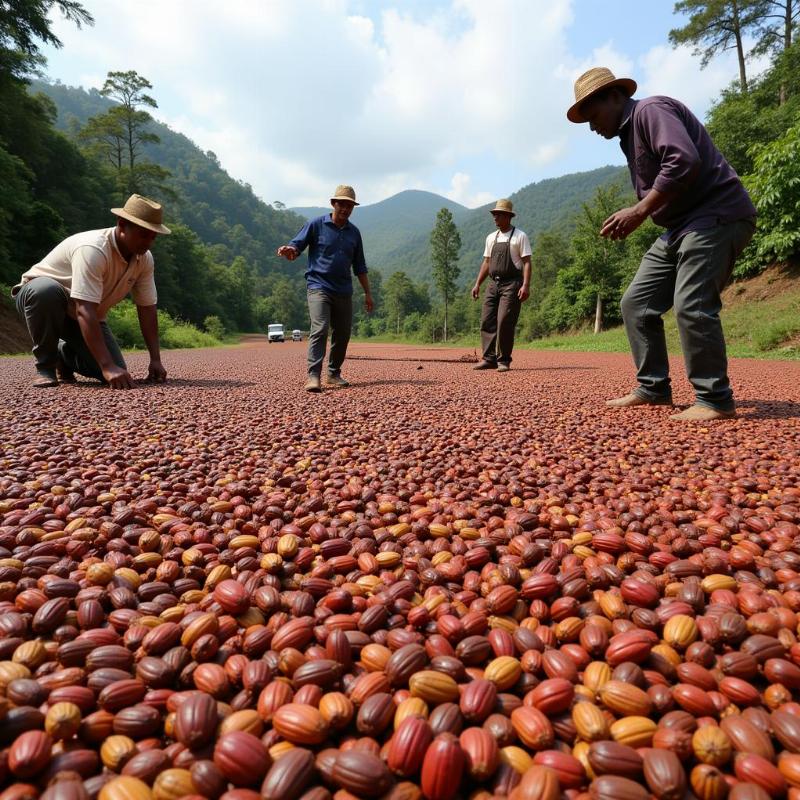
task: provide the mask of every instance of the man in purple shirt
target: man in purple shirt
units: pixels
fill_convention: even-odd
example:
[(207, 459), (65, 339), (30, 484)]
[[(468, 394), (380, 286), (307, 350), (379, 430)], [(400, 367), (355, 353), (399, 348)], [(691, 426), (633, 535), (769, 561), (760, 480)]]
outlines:
[(592, 68), (575, 81), (575, 102), (566, 114), (573, 123), (589, 122), (591, 130), (608, 139), (619, 137), (639, 203), (614, 213), (604, 223), (599, 234), (614, 239), (624, 239), (649, 217), (667, 230), (645, 254), (636, 275), (621, 300), (622, 314), (637, 370), (638, 387), (626, 396), (607, 401), (612, 407), (673, 404), (662, 315), (674, 306), (687, 373), (695, 391), (695, 404), (671, 418), (704, 421), (735, 416), (735, 405), (727, 373), (726, 348), (720, 320), (721, 292), (731, 275), (736, 259), (754, 234), (756, 210), (735, 171), (716, 148), (704, 127), (682, 102), (661, 95), (634, 101), (635, 81), (626, 78), (618, 79), (606, 68)]

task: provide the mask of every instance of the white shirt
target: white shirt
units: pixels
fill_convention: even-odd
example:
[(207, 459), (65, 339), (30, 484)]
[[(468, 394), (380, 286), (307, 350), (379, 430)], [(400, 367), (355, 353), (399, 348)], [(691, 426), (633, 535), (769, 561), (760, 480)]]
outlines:
[[(511, 258), (514, 265), (517, 269), (522, 269), (522, 259), (526, 257), (530, 257), (532, 253), (530, 242), (526, 233), (514, 227), (510, 245)], [(508, 242), (511, 229), (505, 233), (498, 231), (489, 234), (486, 238), (485, 250), (483, 254), (484, 258), (490, 258), (494, 242)]]
[(133, 256), (127, 262), (120, 252), (116, 243), (115, 228), (110, 228), (78, 233), (64, 240), (22, 276), (21, 285), (36, 277), (49, 277), (57, 281), (69, 291), (71, 298), (98, 304), (97, 316), (100, 321), (104, 320), (109, 309), (118, 303), (130, 293), (135, 304), (139, 306), (149, 306), (157, 304), (157, 296), (154, 278), (154, 259), (149, 250), (142, 256)]

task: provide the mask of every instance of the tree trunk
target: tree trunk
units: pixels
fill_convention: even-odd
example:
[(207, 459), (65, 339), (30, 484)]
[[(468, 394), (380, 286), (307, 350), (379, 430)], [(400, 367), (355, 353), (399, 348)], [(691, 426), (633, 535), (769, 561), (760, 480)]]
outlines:
[[(784, 9), (785, 13), (784, 18), (784, 53), (790, 48), (792, 43), (792, 13), (794, 0), (785, 0), (785, 4)], [(779, 105), (781, 106), (785, 104), (787, 100), (787, 89), (786, 84), (782, 82), (779, 89)]]
[(596, 300), (596, 305), (594, 329), (594, 335), (599, 334), (602, 328), (603, 308), (603, 303), (601, 294), (598, 292)]
[(739, 69), (740, 83), (741, 90), (744, 94), (748, 92), (748, 88), (746, 71), (744, 47), (743, 46), (738, 5), (734, 1), (733, 8), (733, 25)]
[(448, 307), (447, 298), (445, 295), (444, 312), (443, 340), (445, 343), (447, 340), (447, 331), (448, 311)]

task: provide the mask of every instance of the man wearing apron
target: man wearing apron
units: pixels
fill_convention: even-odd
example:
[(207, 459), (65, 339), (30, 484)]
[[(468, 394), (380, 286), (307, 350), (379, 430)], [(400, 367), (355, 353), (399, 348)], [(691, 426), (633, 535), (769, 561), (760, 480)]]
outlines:
[(484, 256), (476, 281), (471, 292), (473, 299), (478, 299), (481, 284), (488, 276), (489, 282), (484, 296), (481, 321), (481, 333), (483, 360), (473, 368), (479, 370), (495, 369), (499, 372), (509, 371), (516, 326), (522, 302), (528, 298), (530, 291), (531, 261), (531, 247), (527, 234), (511, 225), (514, 214), (512, 201), (502, 198), (491, 211), (498, 231), (487, 236)]

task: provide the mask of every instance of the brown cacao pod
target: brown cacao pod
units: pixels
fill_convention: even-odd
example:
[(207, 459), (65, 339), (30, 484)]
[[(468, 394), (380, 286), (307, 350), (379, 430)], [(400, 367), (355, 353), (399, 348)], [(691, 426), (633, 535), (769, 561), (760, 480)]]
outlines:
[(470, 776), (477, 781), (484, 781), (493, 775), (499, 764), (499, 749), (495, 740), (490, 733), (482, 728), (472, 727), (464, 730), (459, 737), (459, 743), (466, 756), (466, 769)]
[(308, 745), (319, 744), (326, 738), (329, 730), (328, 724), (317, 707), (296, 703), (289, 703), (278, 708), (274, 713), (272, 719), (273, 729), (282, 737), (293, 744)]
[(174, 730), (174, 735), (177, 740), (192, 750), (200, 749), (211, 741), (215, 735), (218, 723), (218, 714), (217, 701), (210, 695), (200, 691), (191, 693), (187, 699), (183, 702), (175, 713)]
[(450, 734), (440, 734), (429, 746), (423, 760), (420, 784), (424, 794), (428, 800), (453, 800), (458, 796), (462, 777), (465, 767), (465, 757), (457, 738)]
[(401, 723), (390, 740), (387, 750), (387, 763), (390, 770), (400, 776), (407, 777), (415, 775), (421, 768), (425, 754), (433, 738), (430, 726), (426, 720), (418, 717), (407, 717)]
[(644, 777), (653, 794), (660, 800), (682, 800), (686, 789), (686, 774), (679, 758), (672, 751), (657, 749), (647, 749), (644, 754)]
[(53, 741), (49, 734), (42, 731), (27, 731), (17, 737), (8, 751), (8, 768), (14, 776), (20, 779), (32, 778), (44, 770), (50, 761)]
[(229, 781), (238, 787), (246, 787), (257, 783), (262, 780), (269, 766), (269, 756), (261, 740), (250, 734), (238, 730), (221, 736), (216, 743), (213, 754), (213, 761)]
[(385, 764), (379, 757), (368, 752), (352, 749), (340, 753), (336, 758), (332, 771), (332, 778), (335, 783), (350, 792), (360, 797), (377, 798), (384, 794), (390, 788), (392, 781), (391, 775)]

